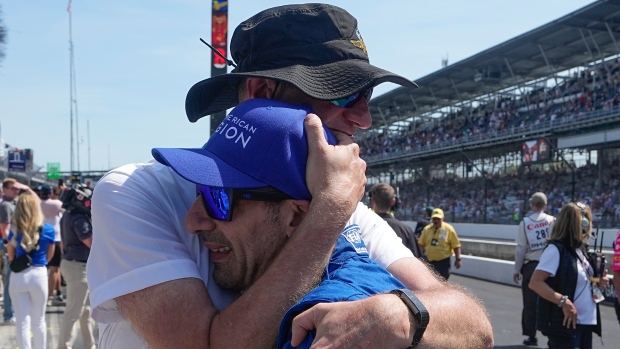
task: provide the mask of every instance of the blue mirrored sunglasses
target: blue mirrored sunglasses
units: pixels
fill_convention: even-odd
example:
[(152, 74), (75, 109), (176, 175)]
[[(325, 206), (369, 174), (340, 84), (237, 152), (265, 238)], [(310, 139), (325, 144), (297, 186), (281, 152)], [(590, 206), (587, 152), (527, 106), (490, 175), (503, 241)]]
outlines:
[(202, 195), (202, 202), (207, 213), (210, 218), (221, 221), (231, 221), (233, 208), (235, 200), (247, 200), (256, 201), (277, 202), (293, 198), (286, 194), (278, 191), (265, 190), (259, 189), (238, 189), (215, 187), (206, 186), (197, 184), (196, 189), (197, 197)]
[(362, 91), (356, 93), (348, 97), (331, 101), (331, 103), (339, 107), (346, 108), (352, 108), (363, 96), (368, 102), (370, 99), (374, 88), (369, 88), (369, 89)]

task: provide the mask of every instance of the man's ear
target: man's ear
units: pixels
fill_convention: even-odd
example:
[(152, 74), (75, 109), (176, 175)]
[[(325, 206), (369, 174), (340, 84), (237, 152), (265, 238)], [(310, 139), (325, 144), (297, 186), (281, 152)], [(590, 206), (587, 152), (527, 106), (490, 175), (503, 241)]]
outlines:
[(247, 95), (249, 99), (258, 98), (272, 98), (275, 92), (275, 89), (277, 84), (275, 80), (263, 78), (255, 77), (249, 77), (245, 79)]
[(396, 204), (396, 199), (394, 198), (391, 200), (390, 207), (394, 207)]
[(286, 217), (287, 221), (287, 236), (290, 238), (297, 229), (303, 220), (307, 213), (310, 205), (310, 201), (306, 200), (292, 200), (287, 202), (288, 213)]

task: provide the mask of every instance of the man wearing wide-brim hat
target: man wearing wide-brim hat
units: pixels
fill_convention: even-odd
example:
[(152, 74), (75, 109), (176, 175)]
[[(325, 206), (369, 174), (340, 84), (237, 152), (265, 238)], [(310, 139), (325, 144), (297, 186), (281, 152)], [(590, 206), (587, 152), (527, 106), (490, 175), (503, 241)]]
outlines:
[[(93, 219), (97, 232), (89, 260), (89, 282), (94, 319), (104, 322), (100, 336), (109, 341), (99, 348), (135, 347), (144, 341), (152, 348), (197, 347), (209, 344), (211, 348), (272, 347), (284, 311), (316, 284), (338, 235), (346, 228), (360, 229), (373, 259), (416, 292), (422, 302), (431, 302), (436, 310), (421, 343), (445, 340), (445, 330), (455, 321), (468, 323), (446, 334), (472, 347), (492, 347), (492, 328), (482, 305), (463, 292), (442, 283), (406, 249), (384, 221), (359, 202), (358, 191), (365, 181), (358, 147), (347, 137), (373, 124), (367, 103), (374, 86), (387, 81), (411, 88), (417, 87), (412, 81), (370, 64), (367, 50), (354, 17), (341, 8), (324, 4), (283, 5), (260, 12), (236, 27), (231, 41), (233, 72), (200, 81), (189, 90), (185, 105), (188, 118), (193, 122), (207, 115), (223, 111), (249, 99), (266, 98), (307, 106), (339, 137), (339, 146), (329, 146), (318, 138), (310, 147), (307, 181), (313, 200), (308, 213), (313, 219), (281, 249), (278, 257), (257, 283), (241, 294), (229, 294), (215, 286), (209, 271), (211, 259), (225, 252), (218, 248), (206, 249), (198, 239), (186, 235), (183, 218), (197, 195), (189, 183), (166, 169), (151, 163), (127, 166), (113, 171), (99, 181), (93, 203)], [(339, 347), (338, 343), (366, 343), (366, 347), (397, 348), (410, 346), (418, 326), (402, 298), (384, 293), (359, 302), (332, 303), (324, 307), (316, 306), (304, 315), (307, 322), (317, 326), (317, 340)], [(240, 136), (236, 131), (253, 132), (252, 127), (229, 115), (215, 132), (230, 137)], [(310, 114), (305, 124), (316, 129), (319, 120)], [(438, 293), (452, 300), (449, 304), (439, 302)], [(456, 314), (470, 314), (465, 320)], [(215, 222), (214, 231), (223, 223)], [(346, 321), (345, 330), (339, 325)]]

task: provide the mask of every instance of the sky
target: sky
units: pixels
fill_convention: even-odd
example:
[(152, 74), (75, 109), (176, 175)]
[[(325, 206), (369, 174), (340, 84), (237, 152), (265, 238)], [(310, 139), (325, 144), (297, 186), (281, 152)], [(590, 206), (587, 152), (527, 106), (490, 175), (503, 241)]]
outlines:
[[(187, 120), (184, 109), (185, 98), (190, 86), (210, 75), (210, 50), (198, 40), (202, 37), (210, 43), (211, 2), (206, 0), (179, 0), (97, 1), (73, 0), (71, 20), (74, 51), (79, 147), (75, 146), (74, 170), (107, 170), (128, 163), (149, 161), (152, 147), (200, 147), (208, 140), (209, 122), (207, 116), (193, 124)], [(503, 0), (425, 0), (335, 0), (328, 3), (347, 9), (356, 18), (372, 64), (415, 80), (439, 70), (444, 57), (452, 64), (548, 23), (592, 3), (584, 0), (522, 0), (518, 2)], [(60, 162), (62, 171), (70, 171), (70, 80), (68, 0), (0, 0), (1, 19), (8, 32), (4, 59), (0, 59), (0, 138), (13, 147), (32, 149), (36, 166), (44, 166), (49, 162)], [(229, 0), (229, 41), (237, 24), (264, 9), (297, 2), (272, 0)], [(399, 87), (389, 82), (375, 88), (373, 96), (378, 96)]]

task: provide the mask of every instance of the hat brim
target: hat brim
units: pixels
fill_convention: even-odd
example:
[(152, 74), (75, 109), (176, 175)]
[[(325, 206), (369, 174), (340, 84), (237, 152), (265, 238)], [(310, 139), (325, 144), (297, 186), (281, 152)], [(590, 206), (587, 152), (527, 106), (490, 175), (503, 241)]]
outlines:
[(190, 122), (195, 122), (204, 116), (227, 110), (239, 104), (237, 88), (242, 79), (248, 77), (260, 77), (286, 81), (294, 85), (307, 95), (320, 100), (333, 100), (347, 97), (355, 93), (385, 82), (391, 82), (409, 88), (418, 88), (417, 84), (406, 78), (383, 69), (374, 66), (363, 60), (349, 59), (322, 65), (311, 66), (303, 65), (294, 65), (276, 69), (244, 72), (234, 72), (209, 78), (196, 83), (189, 91), (186, 100), (186, 113)]
[(434, 215), (432, 215), (431, 218), (438, 218), (443, 219), (444, 217), (444, 216), (436, 214)]
[(152, 153), (156, 161), (170, 167), (182, 177), (187, 180), (194, 183), (209, 186), (231, 188), (256, 188), (268, 186), (268, 185), (253, 178), (231, 166), (209, 151), (201, 148), (196, 149), (164, 148), (153, 148)]

